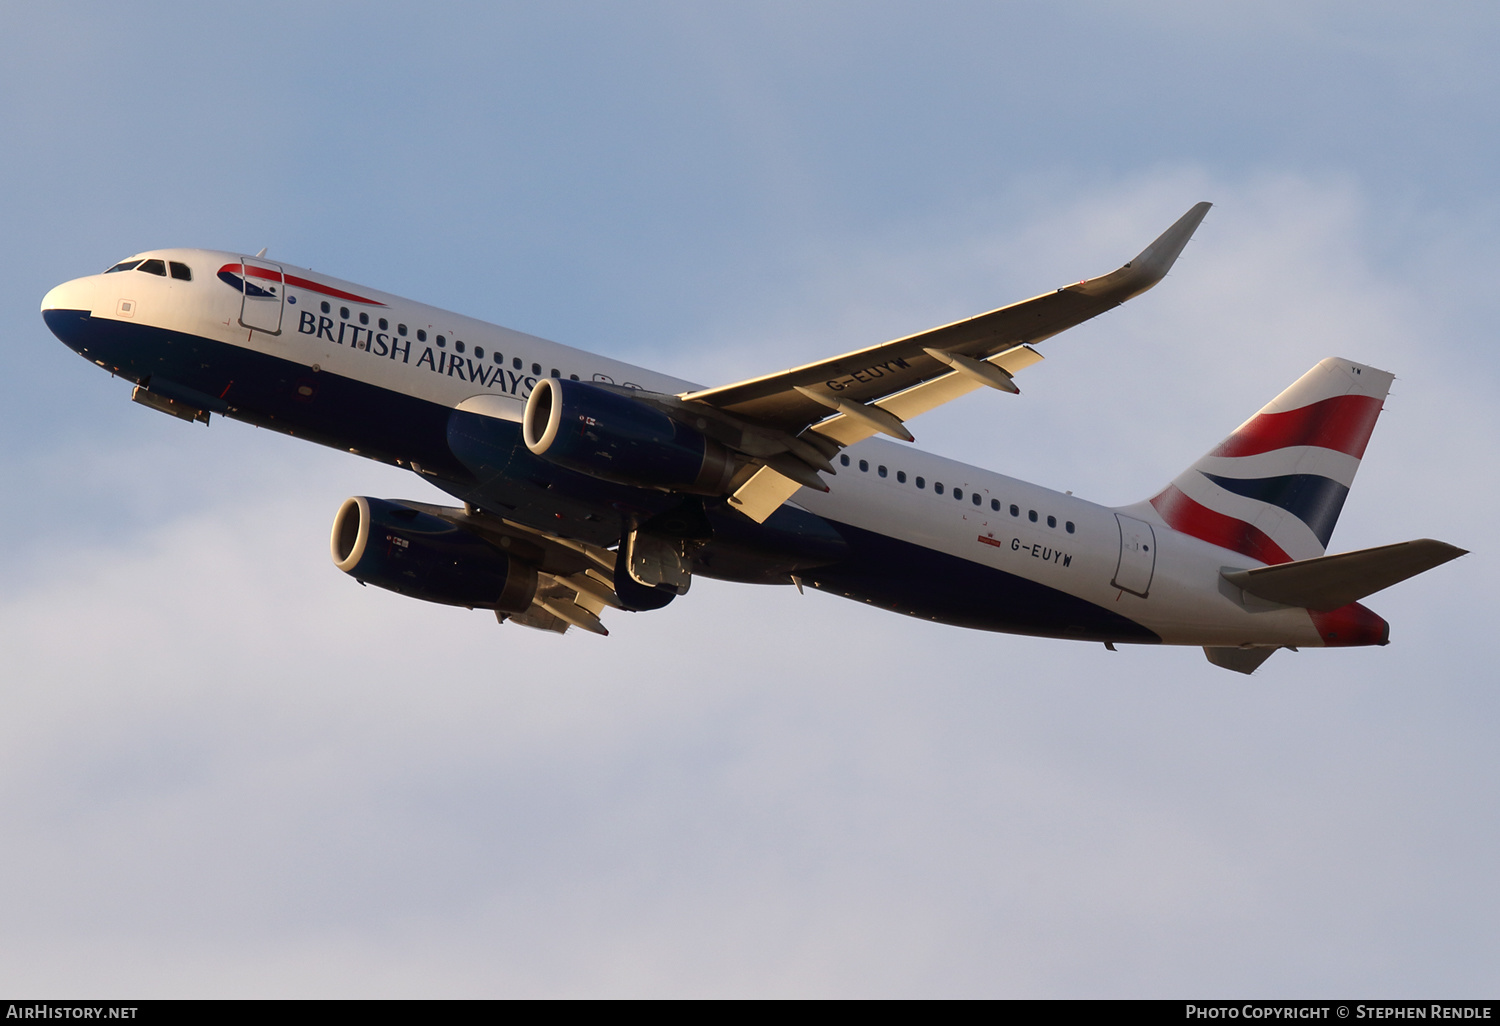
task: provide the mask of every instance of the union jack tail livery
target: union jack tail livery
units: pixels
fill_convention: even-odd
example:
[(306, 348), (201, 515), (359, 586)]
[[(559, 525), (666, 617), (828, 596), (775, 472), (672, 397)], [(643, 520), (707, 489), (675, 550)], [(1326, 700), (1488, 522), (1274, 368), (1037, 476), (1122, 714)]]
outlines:
[(1387, 372), (1337, 357), (1320, 362), (1149, 501), (1171, 528), (1270, 565), (1323, 556), (1394, 376)]

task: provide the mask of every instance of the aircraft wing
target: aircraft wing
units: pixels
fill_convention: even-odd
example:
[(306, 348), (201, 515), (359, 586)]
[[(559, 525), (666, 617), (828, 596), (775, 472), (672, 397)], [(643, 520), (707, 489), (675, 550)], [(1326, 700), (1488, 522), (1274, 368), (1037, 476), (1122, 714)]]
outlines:
[(401, 499), (401, 504), (468, 530), (537, 569), (538, 585), (530, 608), (508, 617), (526, 626), (564, 634), (571, 626), (606, 637), (609, 633), (599, 618), (605, 607), (622, 607), (612, 584), (616, 553), (596, 545), (565, 538), (488, 514), (474, 507), (454, 508)]
[[(1073, 284), (980, 315), (844, 355), (728, 385), (680, 394), (680, 401), (707, 405), (736, 418), (806, 442), (825, 455), (879, 432), (910, 441), (903, 421), (984, 385), (1015, 393), (1013, 374), (1042, 358), (1030, 346), (1094, 317), (1153, 287), (1165, 276), (1212, 205), (1200, 201), (1135, 258), (1114, 272)], [(768, 464), (737, 489), (732, 499), (751, 519), (762, 520), (809, 479), (798, 471), (796, 480)]]

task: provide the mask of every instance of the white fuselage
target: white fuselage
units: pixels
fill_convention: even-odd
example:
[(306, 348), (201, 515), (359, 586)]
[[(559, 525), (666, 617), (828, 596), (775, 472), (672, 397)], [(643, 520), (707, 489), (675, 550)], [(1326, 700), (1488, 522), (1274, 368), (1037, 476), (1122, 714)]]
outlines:
[[(1262, 565), (1253, 559), (1172, 530), (1148, 503), (1114, 509), (885, 440), (871, 439), (845, 449), (826, 494), (803, 488), (791, 501), (817, 516), (1012, 574), (1117, 613), (1153, 631), (1164, 643), (1211, 646), (1317, 646), (1324, 643), (1307, 610), (1260, 601), (1223, 582), (1220, 571)], [(243, 326), (244, 296), (216, 278), (221, 268), (242, 262), (239, 254), (183, 248), (142, 254), (186, 264), (193, 271), (191, 282), (132, 271), (93, 275), (66, 283), (48, 294), (43, 309), (91, 311), (92, 317), (163, 329), (288, 361), (316, 374), (331, 374), (443, 406), (518, 423), (536, 380), (549, 375), (610, 382), (673, 395), (694, 389), (693, 383), (288, 265), (274, 264), (287, 278), (279, 334)], [(1132, 521), (1149, 525), (1140, 549), (1125, 538)], [(1115, 583), (1133, 572), (1134, 592)]]

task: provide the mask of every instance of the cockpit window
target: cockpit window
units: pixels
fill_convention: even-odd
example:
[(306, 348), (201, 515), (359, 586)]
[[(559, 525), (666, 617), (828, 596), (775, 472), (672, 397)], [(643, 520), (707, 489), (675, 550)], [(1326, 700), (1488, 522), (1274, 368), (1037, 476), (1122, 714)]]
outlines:
[(109, 268), (105, 273), (114, 273), (132, 270), (142, 262), (139, 260), (128, 260), (119, 263)]
[(187, 281), (192, 281), (192, 274), (190, 268), (185, 264), (180, 262), (170, 261), (170, 267), (171, 277), (178, 280)]
[(149, 259), (142, 262), (137, 270), (152, 274), (165, 277), (168, 273), (164, 261), (160, 259)]

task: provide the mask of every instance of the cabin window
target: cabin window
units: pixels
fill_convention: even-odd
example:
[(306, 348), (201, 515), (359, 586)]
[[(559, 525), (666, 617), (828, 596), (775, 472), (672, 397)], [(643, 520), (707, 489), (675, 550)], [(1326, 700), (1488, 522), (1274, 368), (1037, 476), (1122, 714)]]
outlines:
[(503, 365), (504, 361), (503, 354), (497, 351), (492, 354), (493, 362), (498, 365)]
[(868, 472), (869, 468), (868, 460), (861, 459), (859, 462), (859, 469), (863, 472)]
[(440, 348), (446, 348), (447, 341), (445, 336), (441, 334), (436, 336), (436, 345)]
[(990, 504), (992, 511), (998, 512), (1001, 508), (1001, 504), (998, 499), (991, 499)]
[(877, 469), (878, 475), (882, 478), (886, 478), (888, 475), (887, 467), (883, 465), (879, 465)]
[(340, 307), (340, 315), (341, 319), (347, 320), (350, 315), (350, 310), (346, 307)]
[(850, 464), (850, 457), (847, 455), (843, 455), (841, 454), (839, 458), (842, 466), (848, 467)]
[(906, 471), (898, 471), (896, 476), (899, 483), (905, 483), (907, 479)]
[(555, 368), (552, 368), (549, 375), (553, 378), (561, 378), (561, 374), (559, 370)]
[(132, 270), (142, 262), (139, 260), (128, 260), (117, 264), (109, 268), (105, 273), (114, 273)]
[(940, 495), (944, 493), (944, 485), (940, 482), (934, 482), (933, 489), (935, 493)]
[(1012, 517), (1019, 517), (1020, 513), (1018, 505), (1011, 504), (1009, 508), (1009, 512)]
[[(461, 353), (465, 353), (465, 343), (460, 340), (455, 340), (454, 344), (456, 352)], [(476, 349), (476, 356), (482, 357), (482, 349)]]
[(359, 322), (363, 325), (367, 325), (369, 322), (369, 318), (368, 313), (361, 311), (358, 316)]
[(322, 313), (326, 314), (330, 313), (331, 308), (329, 303), (325, 300), (320, 303), (320, 309)]
[(159, 259), (149, 259), (142, 262), (138, 268), (138, 270), (155, 275), (165, 277), (167, 273), (164, 260)]
[[(482, 360), (484, 357), (484, 350), (482, 347), (476, 346), (474, 352), (476, 359)], [(462, 343), (458, 343), (461, 348)], [(462, 350), (460, 347), (460, 353)]]
[(1056, 528), (1057, 524), (1057, 520), (1055, 516), (1049, 515), (1047, 518), (1047, 524), (1049, 528)]
[(531, 372), (533, 376), (540, 376), (541, 372), (541, 366), (538, 362), (531, 365)]
[(580, 380), (579, 375), (575, 374), (569, 374), (569, 380), (576, 381)]
[[(404, 324), (398, 324), (397, 329), (399, 335), (406, 336), (408, 332), (408, 327)], [(325, 312), (327, 304), (324, 304)]]
[(425, 329), (418, 329), (416, 335), (418, 341), (426, 342), (427, 336)]
[(1073, 521), (1069, 521), (1065, 523), (1065, 529), (1067, 533), (1071, 534), (1075, 532), (1075, 525)]
[(379, 318), (378, 323), (379, 328), (383, 331), (388, 330), (389, 325), (387, 319), (383, 318)]
[(512, 365), (515, 370), (521, 370), (523, 366), (522, 360), (518, 357), (514, 357), (512, 361)]
[(917, 476), (915, 479), (915, 484), (918, 489), (925, 489), (925, 479), (921, 476)]
[(1036, 523), (1038, 520), (1038, 513), (1034, 510), (1028, 510), (1028, 518), (1032, 523)]
[(977, 493), (973, 493), (971, 497), (973, 505), (978, 506), (982, 505), (982, 497)]
[(190, 268), (186, 264), (172, 260), (169, 264), (172, 279), (187, 281), (192, 281), (192, 273)]

